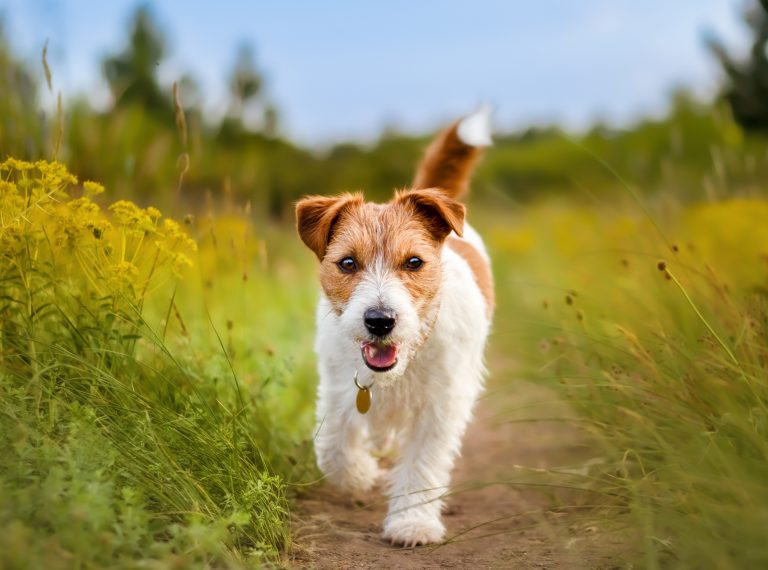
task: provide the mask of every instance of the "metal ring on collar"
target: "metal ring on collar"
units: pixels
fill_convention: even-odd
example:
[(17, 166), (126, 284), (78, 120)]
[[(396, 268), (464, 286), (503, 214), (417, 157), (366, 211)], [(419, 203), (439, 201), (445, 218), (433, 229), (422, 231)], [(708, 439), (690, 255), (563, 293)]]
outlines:
[(359, 371), (355, 370), (354, 378), (354, 382), (358, 389), (363, 390), (367, 390), (369, 389), (373, 386), (374, 382), (373, 380), (370, 385), (366, 386), (361, 385), (358, 381), (358, 372)]

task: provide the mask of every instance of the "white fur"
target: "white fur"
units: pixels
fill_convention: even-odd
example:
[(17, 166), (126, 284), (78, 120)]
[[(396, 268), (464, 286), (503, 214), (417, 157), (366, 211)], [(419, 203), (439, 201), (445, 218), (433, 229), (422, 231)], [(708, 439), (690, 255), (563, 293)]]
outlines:
[[(490, 324), (484, 299), (465, 260), (444, 245), (442, 256), (442, 285), (440, 294), (428, 309), (428, 318), (422, 323), (405, 286), (380, 263), (365, 275), (341, 315), (337, 315), (324, 295), (318, 304), (316, 350), (319, 360), (319, 376), (315, 449), (319, 467), (333, 483), (350, 490), (368, 490), (384, 476), (370, 451), (391, 441), (398, 445), (400, 453), (396, 464), (386, 478), (389, 507), (384, 524), (384, 537), (392, 542), (409, 545), (437, 542), (443, 539), (445, 531), (441, 518), (442, 496), (447, 490), (454, 461), (460, 451), (461, 441), (475, 401), (482, 388), (484, 375), (483, 352)], [(366, 336), (362, 314), (371, 306), (389, 306), (397, 312), (397, 324), (392, 334), (401, 348), (395, 369), (384, 373), (371, 372), (364, 363), (358, 342)], [(354, 406), (357, 393), (353, 380), (356, 370), (361, 384), (372, 384), (373, 405), (366, 415), (359, 414)], [(487, 256), (480, 238), (468, 224), (464, 227), (467, 239)]]
[(491, 118), (492, 108), (488, 105), (482, 105), (480, 108), (460, 121), (457, 130), (458, 137), (467, 145), (478, 147), (487, 147), (492, 145), (492, 139)]

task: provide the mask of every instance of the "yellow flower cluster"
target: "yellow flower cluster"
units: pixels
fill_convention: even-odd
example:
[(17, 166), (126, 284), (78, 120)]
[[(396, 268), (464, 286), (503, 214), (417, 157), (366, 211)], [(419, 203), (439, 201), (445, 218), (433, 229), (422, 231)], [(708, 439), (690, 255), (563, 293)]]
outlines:
[(157, 222), (161, 215), (159, 211), (154, 208), (142, 209), (132, 202), (124, 200), (120, 200), (112, 204), (109, 208), (115, 222), (125, 229), (125, 230), (137, 235), (141, 235), (147, 232), (154, 232), (156, 229)]
[(190, 254), (196, 250), (196, 245), (174, 220), (162, 218), (160, 211), (153, 207), (141, 208), (132, 202), (123, 200), (115, 202), (105, 211), (91, 198), (105, 191), (102, 185), (89, 180), (80, 185), (61, 163), (44, 161), (26, 162), (11, 158), (0, 164), (0, 271), (17, 273), (44, 268), (57, 283), (67, 282), (77, 287), (80, 292), (92, 292), (100, 298), (109, 296), (137, 303), (171, 274), (179, 275), (183, 269), (192, 265)]

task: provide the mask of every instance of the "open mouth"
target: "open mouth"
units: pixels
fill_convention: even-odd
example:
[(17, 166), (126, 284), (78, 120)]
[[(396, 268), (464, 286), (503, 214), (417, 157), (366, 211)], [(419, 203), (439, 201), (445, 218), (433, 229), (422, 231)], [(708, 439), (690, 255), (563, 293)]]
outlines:
[(398, 346), (394, 344), (386, 344), (379, 342), (366, 342), (361, 342), (361, 349), (363, 358), (367, 366), (372, 370), (376, 372), (385, 372), (391, 369), (397, 364)]

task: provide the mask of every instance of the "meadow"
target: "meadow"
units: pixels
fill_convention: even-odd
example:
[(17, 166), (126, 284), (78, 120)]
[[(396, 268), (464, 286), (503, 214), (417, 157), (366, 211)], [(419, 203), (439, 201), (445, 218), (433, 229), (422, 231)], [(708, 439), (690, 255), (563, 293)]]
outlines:
[(515, 230), (491, 233), (496, 253), (497, 284), (511, 312), (496, 321), (497, 334), (509, 339), (524, 368), (521, 375), (555, 387), (576, 412), (575, 423), (595, 436), (601, 451), (598, 461), (583, 465), (578, 485), (599, 490), (610, 508), (596, 519), (615, 524), (629, 520), (640, 533), (643, 555), (636, 563), (644, 568), (744, 568), (764, 566), (767, 554), (762, 538), (768, 514), (766, 510), (766, 366), (768, 358), (766, 306), (768, 203), (759, 198), (737, 198), (686, 206), (672, 203), (665, 197), (662, 208), (608, 205), (574, 207), (563, 203), (544, 205), (521, 212)]
[[(168, 128), (130, 108), (97, 115), (75, 104), (58, 130), (55, 117), (40, 128), (20, 106), (3, 110), (0, 174), (0, 490), (0, 566), (10, 568), (258, 567), (283, 564), (292, 547), (291, 514), (297, 492), (310, 493), (318, 479), (311, 448), (315, 378), (312, 345), (316, 285), (314, 258), (296, 239), (290, 217), (290, 202), (303, 192), (334, 192), (363, 186), (379, 199), (394, 186), (404, 186), (427, 137), (385, 136), (369, 149), (343, 144), (322, 155), (261, 134), (240, 133), (231, 144), (197, 126), (177, 104), (177, 127)], [(768, 211), (763, 174), (768, 173), (767, 141), (744, 133), (723, 107), (679, 99), (664, 119), (641, 122), (621, 133), (598, 128), (578, 138), (555, 130), (501, 136), (480, 167), (471, 206), (473, 224), (485, 235), (493, 259), (499, 305), (489, 354), (490, 383), (513, 391), (520, 378), (552, 388), (575, 413), (562, 419), (591, 434), (596, 460), (568, 467), (568, 483), (602, 497), (589, 519), (632, 528), (637, 539), (617, 563), (649, 568), (756, 568), (768, 565), (763, 529), (768, 528)], [(495, 363), (504, 356), (517, 362), (514, 376), (495, 375)]]

